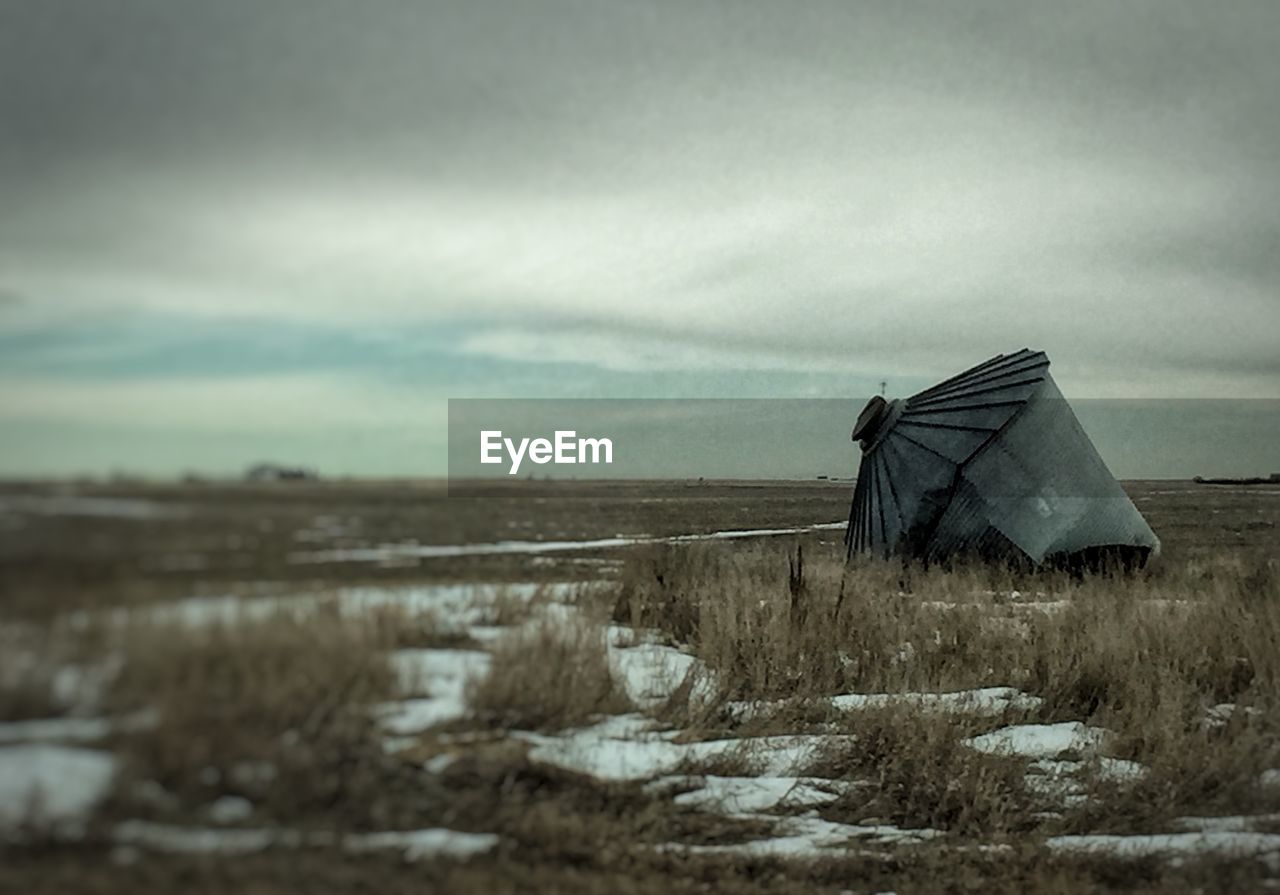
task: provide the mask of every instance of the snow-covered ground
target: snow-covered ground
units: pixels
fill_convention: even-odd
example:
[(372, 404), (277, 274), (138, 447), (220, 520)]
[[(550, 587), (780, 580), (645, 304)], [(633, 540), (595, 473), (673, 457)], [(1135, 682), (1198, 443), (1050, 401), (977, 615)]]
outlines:
[[(530, 760), (609, 783), (637, 783), (678, 810), (751, 821), (771, 831), (751, 841), (714, 844), (669, 842), (662, 849), (687, 853), (810, 858), (825, 855), (946, 843), (944, 831), (902, 828), (871, 818), (865, 823), (841, 823), (818, 813), (876, 781), (825, 778), (814, 773), (828, 757), (858, 744), (857, 711), (892, 707), (925, 714), (965, 715), (988, 728), (963, 742), (972, 750), (1024, 762), (1027, 790), (1066, 809), (1098, 797), (1098, 787), (1123, 787), (1143, 778), (1145, 767), (1107, 755), (1114, 734), (1076, 721), (1042, 724), (1017, 723), (1041, 707), (1041, 699), (1008, 685), (946, 692), (846, 693), (826, 698), (833, 710), (850, 713), (838, 731), (789, 735), (700, 738), (645, 715), (678, 697), (696, 702), (715, 696), (716, 678), (696, 656), (649, 633), (620, 625), (600, 626), (612, 673), (638, 711), (600, 718), (591, 724), (563, 731), (484, 731), (484, 736), (521, 744)], [(66, 838), (83, 835), (117, 775), (117, 760), (110, 752), (84, 746), (157, 723), (153, 713), (110, 718), (97, 711), (98, 697), (119, 669), (117, 660), (67, 671), (60, 683), (66, 716), (0, 723), (0, 839), (18, 837), (38, 828)], [(360, 587), (246, 599), (234, 594), (71, 617), (73, 625), (145, 619), (194, 627), (268, 619), (282, 612), (307, 616), (329, 605), (350, 618), (392, 607), (411, 615), (430, 614), (441, 629), (465, 633), (480, 647), (539, 623), (582, 624), (586, 617), (574, 600), (602, 584), (520, 584), (489, 588), (472, 586)], [(225, 794), (202, 809), (205, 826), (179, 826), (135, 819), (116, 823), (107, 835), (125, 859), (144, 851), (227, 854), (312, 847), (399, 851), (409, 861), (438, 856), (461, 858), (489, 852), (501, 841), (493, 834), (445, 829), (389, 830), (352, 835), (251, 825), (256, 807), (242, 795)], [(400, 697), (371, 707), (384, 733), (383, 747), (393, 754), (426, 741), (449, 746), (422, 765), (423, 774), (445, 774), (473, 735), (455, 728), (469, 716), (467, 685), (488, 673), (492, 658), (486, 649), (411, 649), (388, 654)], [(1051, 837), (1045, 844), (1054, 852), (1166, 857), (1211, 854), (1280, 860), (1279, 815), (1180, 818), (1172, 829), (1139, 836), (1080, 835)], [(650, 538), (571, 542), (508, 542), (469, 547), (477, 552), (564, 550), (664, 540)], [(786, 701), (730, 702), (727, 715), (741, 722), (774, 711)], [(1205, 725), (1215, 730), (1254, 715), (1226, 702), (1207, 711)], [(515, 625), (495, 625), (498, 598), (526, 602), (539, 598)], [(796, 529), (716, 533), (698, 538), (751, 537), (797, 532)], [(1058, 600), (1021, 603), (1032, 611), (1059, 611)], [(1280, 785), (1280, 768), (1262, 773), (1259, 787)], [(158, 800), (173, 798), (151, 780), (141, 785)], [(434, 729), (443, 724), (456, 724), (450, 735)]]
[(1273, 873), (1280, 873), (1280, 834), (1233, 831), (1212, 831), (1134, 835), (1078, 835), (1051, 837), (1046, 842), (1046, 846), (1056, 852), (1108, 856), (1122, 858), (1162, 857), (1172, 859), (1208, 855), (1238, 858), (1247, 857), (1265, 860)]
[(655, 778), (646, 788), (653, 792), (675, 792), (674, 804), (727, 814), (755, 813), (785, 809), (804, 809), (833, 802), (852, 787), (850, 782), (811, 777), (774, 775), (742, 777), (677, 775)]
[(51, 744), (27, 744), (0, 748), (0, 839), (21, 832), (27, 827), (67, 836), (75, 836), (81, 833), (93, 810), (108, 791), (116, 771), (116, 758), (109, 752)]
[(111, 837), (118, 846), (139, 846), (153, 851), (195, 854), (203, 853), (236, 854), (260, 851), (270, 848), (339, 847), (351, 851), (396, 850), (408, 860), (418, 860), (438, 856), (467, 857), (489, 851), (499, 842), (495, 834), (461, 832), (442, 828), (338, 835), (322, 831), (303, 831), (273, 828), (245, 828), (231, 829), (168, 825), (134, 820), (115, 825)]
[(1063, 722), (1055, 724), (1030, 724), (1009, 726), (965, 741), (967, 746), (981, 752), (1032, 758), (1051, 759), (1067, 754), (1093, 754), (1106, 744), (1110, 736), (1110, 732), (1097, 728), (1091, 728), (1079, 722)]
[(708, 699), (714, 690), (714, 683), (710, 672), (700, 660), (687, 653), (669, 646), (650, 642), (638, 642), (635, 636), (620, 638), (617, 633), (621, 626), (609, 626), (605, 634), (612, 673), (630, 700), (640, 708), (648, 709), (664, 704), (687, 679), (692, 677), (690, 700)]
[(808, 859), (839, 854), (844, 850), (864, 845), (894, 846), (920, 844), (943, 834), (931, 829), (903, 829), (890, 825), (852, 825), (825, 820), (815, 813), (777, 818), (768, 815), (744, 813), (735, 816), (741, 819), (775, 820), (775, 836), (739, 843), (711, 845), (670, 844), (667, 848), (693, 854), (723, 854)]
[(462, 718), (467, 714), (465, 690), (468, 681), (484, 674), (489, 669), (490, 655), (482, 651), (446, 649), (403, 649), (392, 652), (389, 658), (400, 690), (406, 694), (425, 694), (379, 705), (376, 709), (387, 732), (398, 737), (419, 733), (436, 725)]
[(517, 731), (511, 734), (531, 744), (530, 758), (604, 780), (649, 780), (669, 773), (682, 766), (730, 758), (749, 764), (760, 774), (771, 775), (801, 773), (826, 750), (852, 742), (853, 738), (845, 735), (807, 735), (752, 737), (676, 743), (681, 731), (659, 729), (648, 717), (633, 714), (608, 718), (594, 725), (553, 735)]
[[(1034, 710), (1040, 706), (1041, 700), (1010, 687), (990, 687), (941, 693), (915, 692), (858, 694), (852, 693), (829, 697), (825, 700), (834, 710), (851, 711), (877, 708), (904, 707), (928, 713), (954, 713), (985, 717), (1003, 715), (1009, 712), (1022, 712)], [(759, 716), (786, 704), (785, 700), (728, 703), (728, 710), (741, 721)]]

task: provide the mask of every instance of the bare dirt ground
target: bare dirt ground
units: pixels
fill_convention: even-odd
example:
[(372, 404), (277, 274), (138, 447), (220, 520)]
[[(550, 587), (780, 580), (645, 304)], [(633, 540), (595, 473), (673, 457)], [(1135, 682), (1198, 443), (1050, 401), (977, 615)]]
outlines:
[(524, 484), (481, 497), (450, 497), (434, 482), (194, 484), (4, 484), (0, 493), (0, 891), (117, 892), (138, 890), (566, 892), (803, 891), (1263, 891), (1280, 886), (1280, 487), (1148, 482), (1126, 486), (1163, 541), (1163, 556), (1137, 576), (1076, 579), (985, 568), (927, 569), (841, 561), (848, 482)]

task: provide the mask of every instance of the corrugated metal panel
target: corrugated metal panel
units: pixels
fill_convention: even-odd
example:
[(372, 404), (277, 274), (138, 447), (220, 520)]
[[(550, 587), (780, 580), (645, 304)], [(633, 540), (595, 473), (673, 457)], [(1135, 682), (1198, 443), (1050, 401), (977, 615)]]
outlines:
[(1159, 540), (1112, 476), (1049, 375), (1045, 353), (1026, 350), (999, 356), (904, 401), (891, 402), (878, 430), (862, 434), (864, 450), (846, 538), (849, 554), (887, 555), (899, 553), (937, 561), (966, 552), (989, 556), (1020, 554), (1037, 564), (1091, 549), (1114, 546), (1158, 551)]

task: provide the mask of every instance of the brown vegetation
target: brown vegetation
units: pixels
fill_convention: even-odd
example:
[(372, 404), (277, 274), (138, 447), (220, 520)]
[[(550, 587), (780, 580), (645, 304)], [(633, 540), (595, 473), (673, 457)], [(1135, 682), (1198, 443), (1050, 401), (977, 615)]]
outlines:
[[(273, 852), (233, 859), (147, 855), (132, 866), (116, 865), (102, 843), (9, 850), (0, 869), (0, 888), (18, 891), (226, 890), (568, 892), (1048, 891), (1184, 891), (1259, 888), (1270, 871), (1255, 860), (1187, 858), (1184, 863), (1053, 856), (1041, 846), (1046, 835), (1172, 831), (1177, 817), (1280, 810), (1280, 791), (1258, 785), (1261, 772), (1280, 766), (1280, 578), (1268, 504), (1219, 491), (1140, 502), (1167, 543), (1163, 560), (1135, 576), (1073, 578), (978, 567), (943, 570), (864, 562), (846, 570), (832, 534), (628, 549), (611, 601), (615, 618), (694, 652), (712, 673), (714, 696), (689, 708), (689, 686), (655, 715), (683, 726), (685, 739), (794, 732), (853, 733), (856, 741), (824, 752), (806, 771), (850, 784), (843, 796), (818, 810), (829, 821), (940, 830), (937, 843), (797, 860), (663, 851), (661, 844), (738, 844), (769, 834), (769, 819), (729, 817), (681, 806), (638, 783), (608, 783), (537, 763), (506, 727), (552, 732), (632, 709), (614, 682), (591, 594), (579, 595), (587, 617), (561, 621), (545, 591), (528, 600), (504, 591), (483, 602), (482, 623), (512, 626), (512, 634), (489, 644), (428, 613), (381, 609), (355, 618), (330, 608), (204, 628), (144, 622), (71, 628), (59, 614), (136, 590), (127, 601), (144, 602), (243, 579), (298, 586), (303, 573), (318, 576), (320, 591), (367, 579), (422, 580), (423, 569), (293, 568), (285, 559), (297, 531), (341, 500), (338, 486), (304, 486), (302, 491), (202, 493), (205, 518), (108, 531), (99, 553), (79, 521), (23, 535), (55, 544), (3, 569), (7, 618), (55, 620), (21, 630), (16, 642), (51, 661), (23, 666), (0, 686), (0, 715), (9, 719), (57, 714), (51, 678), (58, 667), (119, 653), (125, 660), (105, 699), (111, 714), (154, 709), (155, 727), (117, 732), (108, 742), (124, 767), (99, 824), (127, 817), (207, 825), (209, 804), (222, 795), (244, 796), (254, 807), (246, 825), (347, 831), (438, 826), (500, 834), (502, 845), (483, 861), (435, 860), (411, 867), (390, 856)], [(374, 706), (399, 695), (386, 657), (392, 648), (425, 647), (490, 648), (492, 668), (467, 689), (474, 717), (425, 733), (400, 754), (386, 751)], [(1027, 759), (975, 752), (965, 739), (1018, 721), (1080, 721), (1115, 732), (1102, 754), (1141, 763), (1146, 775), (1120, 786), (1087, 762), (1080, 771), (1087, 800), (1066, 805), (1026, 785)], [(589, 501), (568, 502), (537, 523), (547, 537), (786, 524), (701, 502), (668, 487), (660, 510), (619, 527), (620, 507), (588, 511)], [(839, 693), (938, 691), (994, 685), (1016, 687), (1043, 700), (1039, 708), (987, 718), (893, 706), (838, 712), (826, 698)], [(339, 515), (364, 519), (372, 541), (399, 537), (437, 517), (359, 488), (353, 507)], [(209, 576), (145, 568), (141, 542), (155, 537), (157, 553), (225, 542), (233, 533), (252, 543), (243, 562), (218, 546)], [(581, 575), (584, 567), (484, 557), (429, 569), (441, 579)], [(458, 509), (469, 538), (510, 537), (494, 519), (523, 505), (484, 499)], [(746, 748), (680, 770), (741, 776), (757, 770)], [(833, 487), (789, 505), (812, 523), (848, 496)], [(1197, 502), (1235, 500), (1233, 512), (1208, 516)], [(422, 762), (448, 754), (457, 758), (440, 772), (424, 773)], [(768, 701), (752, 717), (730, 709), (734, 701)], [(778, 491), (768, 512), (787, 502)]]
[(118, 747), (126, 762), (114, 802), (113, 813), (201, 820), (200, 809), (221, 795), (243, 796), (255, 803), (256, 823), (315, 824), (342, 829), (385, 828), (390, 822), (410, 823), (422, 817), (423, 792), (413, 781), (419, 776), (383, 752), (371, 704), (396, 696), (386, 651), (391, 642), (385, 617), (354, 621), (331, 609), (303, 617), (282, 613), (268, 619), (192, 628), (166, 624), (133, 623), (119, 633), (126, 664), (110, 695), (111, 707), (120, 712), (145, 708), (155, 712), (156, 726), (120, 735)]
[(493, 647), (490, 673), (472, 683), (468, 690), (469, 704), (478, 715), (497, 726), (533, 730), (554, 730), (586, 723), (603, 714), (615, 714), (627, 711), (630, 704), (613, 679), (603, 634), (599, 626), (576, 619), (563, 620), (542, 619), (503, 638)]

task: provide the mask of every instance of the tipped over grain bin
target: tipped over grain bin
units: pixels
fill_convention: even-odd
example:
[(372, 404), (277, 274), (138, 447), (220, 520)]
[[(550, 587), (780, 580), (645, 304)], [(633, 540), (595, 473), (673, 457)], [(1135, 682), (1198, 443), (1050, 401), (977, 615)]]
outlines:
[(872, 398), (859, 415), (852, 434), (863, 450), (846, 537), (847, 555), (904, 556), (935, 563), (962, 556), (1079, 568), (1115, 561), (1131, 567), (1159, 551), (1159, 540), (1106, 466), (1048, 373), (1049, 361), (1044, 353), (1025, 350), (991, 359), (907, 399)]

